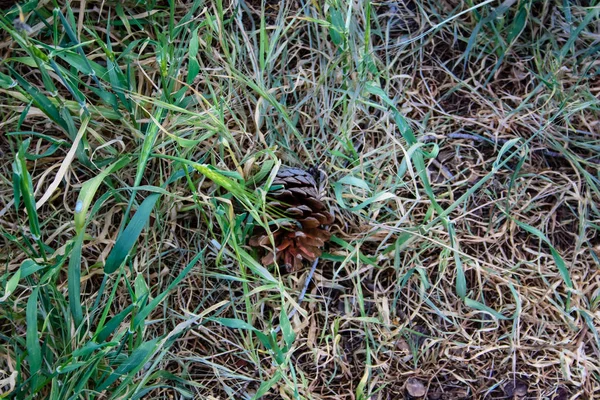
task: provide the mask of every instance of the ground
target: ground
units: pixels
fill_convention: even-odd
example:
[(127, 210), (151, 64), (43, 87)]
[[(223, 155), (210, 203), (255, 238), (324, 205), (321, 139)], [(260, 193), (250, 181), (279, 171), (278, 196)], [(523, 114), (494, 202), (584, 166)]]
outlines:
[[(0, 57), (0, 340), (0, 391), (10, 398), (389, 399), (585, 399), (599, 397), (600, 200), (600, 7), (596, 1), (559, 0), (289, 1), (108, 1), (53, 2), (32, 0), (18, 4), (2, 2)], [(335, 217), (331, 236), (309, 282), (310, 262), (293, 272), (260, 263), (260, 253), (247, 244), (255, 228), (269, 220), (264, 186), (282, 166), (322, 169), (327, 175), (323, 200)]]

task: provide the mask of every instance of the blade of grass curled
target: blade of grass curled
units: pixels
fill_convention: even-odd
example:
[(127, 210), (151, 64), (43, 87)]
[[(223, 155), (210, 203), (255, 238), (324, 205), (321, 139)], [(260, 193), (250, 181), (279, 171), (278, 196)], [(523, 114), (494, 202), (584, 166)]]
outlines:
[(37, 202), (36, 209), (38, 209), (50, 198), (61, 182), (76, 154), (79, 144), (87, 129), (88, 124), (90, 120), (90, 116), (87, 113), (83, 119), (79, 130), (74, 140), (71, 148), (63, 160), (59, 169), (54, 179), (43, 195)]

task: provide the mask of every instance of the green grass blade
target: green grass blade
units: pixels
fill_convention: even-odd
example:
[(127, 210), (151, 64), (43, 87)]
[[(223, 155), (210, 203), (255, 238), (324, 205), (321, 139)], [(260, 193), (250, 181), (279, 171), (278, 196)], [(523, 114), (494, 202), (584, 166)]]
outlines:
[(22, 268), (19, 268), (7, 282), (5, 288), (4, 293), (2, 297), (0, 297), (0, 303), (4, 302), (15, 290), (17, 288), (19, 280), (21, 279), (22, 272)]
[(117, 367), (115, 371), (110, 374), (105, 380), (98, 385), (97, 391), (101, 392), (117, 381), (119, 379), (123, 379), (127, 377), (131, 377), (141, 369), (154, 352), (156, 345), (161, 338), (156, 338), (154, 339), (143, 343), (133, 351), (129, 357)]
[(135, 305), (131, 303), (129, 306), (119, 313), (111, 318), (103, 327), (98, 333), (97, 331), (95, 338), (97, 342), (104, 342), (122, 323), (125, 318), (130, 314), (133, 309)]
[(13, 170), (18, 177), (18, 182), (20, 185), (20, 189), (15, 194), (16, 196), (20, 196), (22, 199), (26, 209), (31, 233), (36, 241), (39, 241), (41, 236), (38, 214), (36, 210), (36, 203), (34, 193), (34, 189), (30, 174), (29, 174), (25, 157), (26, 150), (29, 145), (29, 140), (27, 140), (22, 143), (16, 156), (15, 162), (13, 164)]
[(239, 319), (231, 318), (206, 318), (209, 320), (213, 320), (229, 328), (234, 329), (240, 329), (252, 331), (256, 331), (256, 328), (255, 328), (247, 322)]
[(278, 369), (271, 378), (267, 381), (262, 382), (255, 394), (252, 398), (252, 400), (258, 400), (262, 398), (269, 392), (271, 388), (275, 386), (283, 377), (280, 371)]
[(189, 63), (187, 76), (186, 81), (188, 85), (193, 83), (197, 76), (200, 71), (200, 66), (198, 62), (197, 57), (199, 49), (198, 28), (196, 28), (192, 33), (191, 38), (189, 43), (188, 58)]
[(38, 299), (39, 287), (36, 286), (32, 291), (27, 302), (26, 317), (27, 324), (26, 329), (26, 339), (28, 356), (27, 357), (29, 365), (30, 383), (29, 387), (34, 391), (37, 385), (42, 364), (42, 358), (40, 340), (38, 330), (38, 322), (37, 318), (38, 314)]
[(118, 342), (95, 343), (91, 341), (86, 344), (73, 352), (72, 355), (75, 358), (83, 357), (87, 357), (92, 354), (96, 351), (110, 346), (114, 346), (118, 345)]
[[(166, 110), (160, 107), (156, 113), (157, 117), (150, 114), (149, 115), (153, 121), (149, 126), (145, 135), (144, 138), (138, 159), (136, 174), (133, 187), (139, 186), (144, 175), (147, 163), (153, 149), (158, 133), (160, 129), (160, 125), (166, 114)], [(132, 193), (126, 209), (125, 216), (123, 219), (121, 229), (127, 221), (127, 217), (133, 205), (135, 193)]]
[(564, 260), (560, 254), (555, 248), (546, 236), (538, 229), (516, 219), (512, 218), (515, 223), (521, 228), (537, 237), (545, 243), (550, 249), (552, 256), (559, 271), (565, 283), (569, 289), (573, 289), (573, 283), (567, 266)]
[(12, 166), (13, 173), (12, 176), (13, 189), (14, 207), (16, 212), (18, 213), (21, 202), (21, 185), (22, 187), (21, 178), (21, 174), (22, 175), (21, 171), (22, 169), (20, 163), (15, 162)]
[(85, 55), (80, 44), (79, 40), (77, 36), (73, 30), (70, 23), (68, 22), (63, 13), (59, 9), (58, 14), (61, 21), (64, 29), (70, 40), (75, 44), (76, 44), (75, 48), (79, 55), (80, 59), (84, 61), (86, 69), (78, 68), (79, 70), (84, 72), (91, 76), (94, 81), (99, 88), (101, 88), (100, 83), (88, 59)]
[(43, 112), (53, 121), (67, 131), (69, 131), (67, 123), (63, 118), (58, 110), (51, 101), (36, 88), (32, 86), (18, 73), (11, 67), (7, 66), (12, 75), (23, 89), (28, 93), (35, 106), (39, 108)]
[[(296, 335), (292, 327), (287, 314), (284, 308), (281, 309), (280, 321), (281, 329), (283, 336), (284, 341), (287, 349), (290, 349), (296, 339)], [(282, 300), (283, 303), (283, 297)]]
[(95, 177), (85, 182), (81, 187), (75, 208), (75, 218), (74, 216), (76, 231), (78, 232), (82, 231), (85, 225), (87, 211), (89, 208), (96, 192), (101, 184), (108, 175), (124, 167), (129, 163), (130, 159), (129, 157), (124, 157), (106, 168)]
[(482, 303), (469, 298), (465, 298), (464, 301), (466, 306), (470, 307), (470, 308), (488, 313), (498, 320), (507, 320), (511, 319), (511, 318), (506, 317), (497, 311), (483, 304)]
[(574, 30), (570, 32), (569, 38), (562, 48), (560, 52), (560, 58), (564, 58), (571, 49), (573, 45), (585, 27), (598, 17), (600, 13), (600, 9), (597, 5), (596, 7), (590, 7), (582, 21)]
[(77, 330), (83, 319), (83, 311), (81, 303), (81, 295), (80, 291), (81, 281), (81, 258), (84, 235), (84, 231), (82, 230), (77, 235), (72, 249), (68, 266), (68, 295), (69, 305), (75, 326)]
[(160, 195), (155, 193), (148, 196), (142, 203), (127, 226), (118, 237), (114, 246), (107, 258), (104, 269), (106, 274), (111, 274), (119, 268), (133, 247), (147, 222), (149, 218), (154, 206)]
[(157, 296), (138, 312), (134, 319), (133, 324), (133, 329), (137, 329), (144, 321), (145, 319), (165, 298), (187, 275), (192, 268), (196, 265), (203, 255), (203, 253), (199, 253), (199, 254), (195, 256), (173, 281), (169, 285), (166, 290)]

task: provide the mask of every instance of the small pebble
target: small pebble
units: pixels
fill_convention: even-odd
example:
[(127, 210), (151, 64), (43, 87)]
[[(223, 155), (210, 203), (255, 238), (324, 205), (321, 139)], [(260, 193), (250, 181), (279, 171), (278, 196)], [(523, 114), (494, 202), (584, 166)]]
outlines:
[(409, 378), (406, 383), (406, 390), (410, 396), (418, 398), (424, 397), (427, 394), (425, 386), (419, 379), (415, 378)]

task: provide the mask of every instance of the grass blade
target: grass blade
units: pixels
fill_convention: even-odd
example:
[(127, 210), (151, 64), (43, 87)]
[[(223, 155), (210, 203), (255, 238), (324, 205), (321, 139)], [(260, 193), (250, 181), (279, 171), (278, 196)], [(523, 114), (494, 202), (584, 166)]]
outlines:
[(119, 313), (111, 318), (103, 327), (100, 331), (96, 333), (95, 340), (100, 343), (106, 341), (107, 338), (119, 327), (126, 317), (130, 314), (134, 307), (134, 304), (130, 304), (129, 306)]
[(118, 379), (122, 379), (128, 376), (131, 376), (138, 372), (144, 365), (147, 361), (149, 357), (151, 357), (160, 338), (158, 338), (145, 342), (135, 349), (128, 358), (117, 367), (115, 371), (110, 374), (105, 380), (98, 385), (97, 391), (101, 392), (117, 381)]
[(77, 135), (74, 140), (71, 148), (64, 158), (58, 171), (54, 179), (47, 189), (43, 196), (37, 201), (36, 209), (39, 209), (50, 198), (61, 182), (77, 152), (80, 142), (85, 133), (91, 116), (87, 115), (83, 120)]
[(108, 257), (105, 264), (104, 270), (106, 274), (110, 274), (116, 271), (122, 264), (133, 247), (147, 222), (149, 218), (154, 206), (160, 195), (156, 193), (148, 196), (142, 203), (125, 229), (118, 237), (115, 244)]
[(18, 176), (17, 180), (21, 187), (15, 192), (15, 196), (21, 197), (26, 207), (31, 233), (36, 241), (39, 241), (41, 236), (38, 214), (36, 210), (36, 204), (34, 194), (34, 190), (31, 176), (28, 171), (25, 156), (25, 152), (29, 145), (29, 139), (22, 143), (16, 156), (15, 162), (13, 164), (13, 172)]
[(553, 258), (558, 269), (566, 285), (569, 289), (573, 289), (573, 283), (571, 279), (569, 271), (564, 260), (560, 254), (551, 243), (547, 237), (538, 229), (518, 220), (513, 218), (513, 220), (518, 226), (537, 237), (549, 247)]
[(140, 325), (145, 319), (165, 298), (186, 276), (189, 272), (197, 263), (203, 255), (203, 253), (199, 253), (190, 262), (170, 284), (165, 291), (160, 294), (151, 301), (143, 308), (138, 312), (134, 319), (133, 325), (133, 329), (137, 329)]
[(76, 231), (78, 232), (82, 231), (85, 225), (87, 211), (89, 208), (96, 192), (101, 184), (108, 175), (126, 166), (130, 161), (129, 157), (122, 158), (105, 169), (95, 177), (87, 181), (82, 185), (75, 207), (75, 218), (74, 216)]
[(68, 266), (68, 295), (69, 305), (76, 330), (83, 320), (83, 311), (81, 303), (81, 295), (80, 291), (81, 279), (81, 260), (84, 232), (82, 231), (77, 234), (72, 248)]
[(36, 88), (32, 86), (11, 67), (7, 66), (12, 75), (23, 89), (28, 93), (35, 106), (41, 110), (53, 121), (62, 127), (65, 131), (69, 131), (67, 123), (63, 118), (58, 110), (51, 101)]
[(37, 385), (42, 364), (42, 358), (40, 340), (38, 330), (38, 322), (37, 318), (38, 314), (38, 299), (39, 287), (36, 286), (32, 291), (27, 302), (26, 317), (27, 324), (26, 331), (26, 338), (30, 378), (31, 382), (29, 386), (31, 389), (33, 394)]

